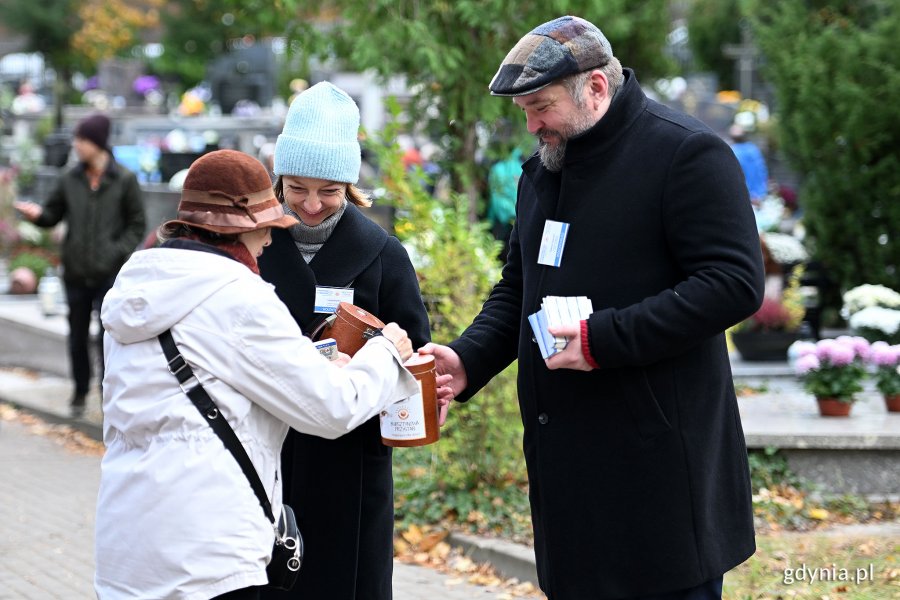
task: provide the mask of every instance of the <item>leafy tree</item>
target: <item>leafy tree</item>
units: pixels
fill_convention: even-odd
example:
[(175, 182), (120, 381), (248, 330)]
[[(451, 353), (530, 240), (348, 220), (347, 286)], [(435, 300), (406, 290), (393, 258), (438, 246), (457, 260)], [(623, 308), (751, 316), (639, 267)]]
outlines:
[(73, 50), (80, 53), (93, 63), (115, 56), (124, 50), (128, 50), (136, 44), (139, 30), (156, 27), (159, 23), (158, 8), (163, 5), (163, 0), (83, 0), (77, 14), (83, 26), (74, 35), (72, 41)]
[(521, 36), (539, 24), (565, 14), (581, 15), (601, 27), (623, 64), (633, 67), (644, 80), (667, 71), (669, 64), (662, 51), (668, 27), (667, 1), (653, 0), (636, 4), (620, 0), (426, 0), (398, 2), (394, 0), (283, 0), (304, 15), (319, 15), (326, 7), (337, 15), (324, 28), (322, 23), (298, 18), (289, 29), (290, 38), (307, 53), (344, 59), (351, 70), (373, 70), (383, 77), (404, 74), (415, 96), (409, 109), (414, 122), (425, 127), (446, 146), (457, 190), (468, 190), (470, 218), (474, 218), (478, 179), (484, 177), (476, 165), (477, 124), (492, 126), (510, 118), (521, 124), (521, 118), (510, 101), (489, 96), (487, 86), (503, 58)]
[(28, 50), (42, 54), (47, 64), (56, 71), (54, 94), (55, 117), (54, 122), (57, 129), (61, 127), (63, 119), (62, 110), (65, 100), (69, 95), (71, 75), (78, 70), (92, 70), (98, 61), (115, 55), (134, 45), (138, 31), (158, 24), (157, 8), (164, 0), (4, 0), (0, 5), (0, 20), (9, 28), (25, 35), (28, 41)]
[[(814, 253), (838, 287), (845, 290), (862, 283), (881, 284), (900, 290), (900, 245), (897, 238), (900, 227), (900, 134), (893, 99), (900, 96), (900, 66), (897, 61), (896, 42), (900, 37), (900, 18), (895, 1), (784, 0), (774, 3), (760, 3), (755, 24), (756, 36), (767, 61), (766, 73), (776, 89), (780, 145), (795, 169), (805, 177), (798, 198), (804, 210), (804, 222), (814, 245)], [(834, 289), (828, 303), (836, 306), (839, 302)]]
[(735, 89), (734, 60), (725, 56), (721, 47), (727, 44), (738, 44), (741, 40), (740, 22), (743, 17), (740, 0), (692, 0), (688, 15), (689, 44), (698, 67), (715, 73), (718, 78), (720, 89)]
[(236, 19), (223, 1), (174, 0), (168, 3), (161, 16), (164, 29), (162, 42), (164, 50), (162, 55), (152, 61), (153, 69), (161, 74), (175, 76), (187, 87), (193, 86), (205, 77), (207, 64), (214, 58), (227, 50), (227, 40), (242, 36), (239, 26), (235, 25)]
[(86, 61), (79, 54), (73, 51), (72, 41), (75, 34), (81, 27), (81, 22), (77, 12), (83, 0), (4, 0), (0, 5), (0, 20), (10, 29), (25, 35), (27, 39), (27, 47), (29, 51), (41, 53), (46, 61), (56, 72), (54, 95), (55, 113), (55, 127), (60, 128), (62, 124), (62, 105), (68, 89), (72, 73)]
[(281, 1), (261, 0), (170, 0), (161, 15), (164, 31), (163, 40), (164, 54), (152, 62), (152, 66), (158, 73), (177, 77), (187, 88), (204, 80), (207, 66), (211, 61), (229, 50), (229, 41), (243, 38), (254, 39), (282, 33), (293, 9)]

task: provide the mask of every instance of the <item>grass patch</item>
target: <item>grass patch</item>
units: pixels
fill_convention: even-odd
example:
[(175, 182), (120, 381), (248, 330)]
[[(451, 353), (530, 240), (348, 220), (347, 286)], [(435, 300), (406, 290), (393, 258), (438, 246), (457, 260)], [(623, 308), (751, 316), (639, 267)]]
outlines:
[(757, 552), (747, 561), (725, 576), (723, 600), (888, 600), (900, 597), (900, 543), (895, 537), (887, 536), (846, 537), (839, 534), (817, 532), (813, 533), (757, 536)]

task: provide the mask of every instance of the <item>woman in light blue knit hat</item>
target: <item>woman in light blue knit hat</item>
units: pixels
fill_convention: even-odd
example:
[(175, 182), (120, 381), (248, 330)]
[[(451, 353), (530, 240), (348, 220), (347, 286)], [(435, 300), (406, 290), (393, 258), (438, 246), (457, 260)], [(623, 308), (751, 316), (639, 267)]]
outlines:
[[(302, 329), (309, 335), (328, 315), (328, 299), (341, 298), (365, 309), (385, 321), (395, 321), (406, 330), (416, 349), (430, 341), (428, 318), (410, 259), (399, 241), (370, 220), (360, 208), (371, 204), (356, 186), (362, 161), (358, 134), (360, 119), (358, 107), (344, 91), (324, 81), (299, 94), (291, 104), (282, 133), (276, 140), (274, 159), (275, 190), (286, 211), (301, 222), (290, 229), (273, 231), (272, 244), (258, 263), (262, 277), (271, 283)], [(264, 591), (263, 598), (327, 598), (335, 600), (390, 600), (393, 547), (393, 485), (391, 471), (391, 449), (382, 444), (377, 417), (339, 439), (329, 440), (290, 431), (282, 453), (284, 499), (295, 508), (307, 551), (297, 584), (290, 593)]]

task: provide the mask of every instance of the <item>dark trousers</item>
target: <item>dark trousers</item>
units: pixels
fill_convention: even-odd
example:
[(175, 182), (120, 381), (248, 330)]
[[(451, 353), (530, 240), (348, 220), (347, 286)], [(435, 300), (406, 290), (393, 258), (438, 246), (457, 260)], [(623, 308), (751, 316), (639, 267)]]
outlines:
[[(111, 278), (99, 286), (87, 286), (66, 282), (65, 286), (67, 295), (69, 332), (68, 343), (71, 371), (75, 386), (75, 396), (85, 396), (89, 389), (91, 374), (91, 364), (89, 346), (92, 314), (95, 309), (99, 311), (103, 298), (112, 285), (115, 278)], [(97, 349), (99, 369), (98, 378), (102, 383), (103, 371), (103, 356), (102, 347)]]
[(721, 576), (694, 587), (682, 590), (649, 596), (642, 596), (633, 600), (721, 600), (723, 581), (723, 577)]

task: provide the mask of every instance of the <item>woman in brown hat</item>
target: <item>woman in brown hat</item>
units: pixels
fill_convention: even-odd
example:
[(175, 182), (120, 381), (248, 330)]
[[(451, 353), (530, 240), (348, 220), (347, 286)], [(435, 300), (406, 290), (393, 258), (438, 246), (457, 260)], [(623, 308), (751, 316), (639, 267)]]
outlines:
[(178, 350), (238, 437), (259, 476), (276, 515), (281, 507), (280, 450), (288, 428), (332, 439), (367, 421), (385, 407), (417, 391), (416, 382), (401, 366), (413, 350), (405, 332), (392, 322), (341, 368), (321, 356), (301, 331), (271, 286), (258, 276), (256, 259), (270, 242), (270, 229), (292, 226), (296, 219), (285, 215), (273, 193), (267, 171), (257, 160), (234, 150), (209, 152), (192, 165), (185, 182), (177, 218), (161, 226), (162, 247), (136, 252), (123, 268), (101, 307), (107, 368), (104, 384), (104, 440), (107, 450), (102, 463), (96, 525), (96, 590), (99, 598), (258, 598), (273, 547), (274, 531), (240, 466), (171, 374), (157, 336), (170, 329)]

